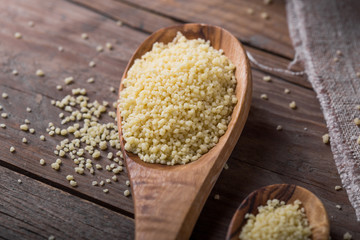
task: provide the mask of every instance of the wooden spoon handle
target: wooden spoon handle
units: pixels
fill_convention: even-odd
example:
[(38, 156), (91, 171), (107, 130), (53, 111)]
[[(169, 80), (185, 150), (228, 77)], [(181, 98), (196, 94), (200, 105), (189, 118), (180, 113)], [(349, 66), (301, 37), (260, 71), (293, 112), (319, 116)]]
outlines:
[[(215, 182), (218, 176), (212, 175), (211, 179), (206, 179), (211, 166), (200, 169), (198, 164), (192, 163), (193, 167), (183, 166), (173, 166), (170, 171), (159, 168), (147, 168), (127, 157), (128, 168), (132, 169), (129, 174), (132, 182), (132, 191), (134, 196), (136, 239), (140, 240), (147, 239), (155, 240), (168, 239), (188, 239), (209, 193)], [(180, 170), (186, 168), (186, 172)]]

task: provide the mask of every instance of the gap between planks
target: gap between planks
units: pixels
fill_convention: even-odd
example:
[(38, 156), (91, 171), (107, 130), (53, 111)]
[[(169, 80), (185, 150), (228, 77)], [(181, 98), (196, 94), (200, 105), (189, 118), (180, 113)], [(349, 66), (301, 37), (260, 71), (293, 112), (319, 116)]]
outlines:
[(128, 217), (134, 219), (134, 214), (110, 204), (99, 200), (81, 192), (75, 190), (75, 189), (67, 187), (64, 185), (57, 183), (46, 178), (36, 174), (28, 171), (24, 169), (11, 164), (1, 159), (0, 160), (0, 166), (8, 169), (15, 172), (26, 176), (41, 182), (73, 195), (89, 201), (96, 204), (123, 215)]
[[(152, 14), (166, 18), (173, 21), (177, 24), (182, 24), (191, 23), (193, 22), (183, 20), (151, 9), (139, 5), (135, 3), (133, 3), (123, 0), (114, 0), (116, 1), (127, 5), (133, 8), (139, 9), (149, 13)], [(78, 6), (82, 7), (88, 10), (101, 15), (115, 21), (119, 20), (119, 19), (103, 11), (97, 9), (84, 3), (74, 0), (63, 0)], [(285, 59), (289, 61), (292, 61), (293, 59), (289, 57), (279, 53), (259, 47), (250, 43), (251, 42), (244, 40), (240, 40), (237, 36), (237, 38), (244, 46), (251, 47), (257, 50)], [(142, 28), (133, 26), (123, 21), (124, 25), (135, 30), (145, 33), (150, 34), (153, 32)]]
[[(142, 10), (148, 8), (141, 7), (139, 9), (131, 6), (134, 5), (121, 0), (114, 2), (115, 6), (111, 8), (104, 2), (89, 1), (79, 0), (64, 0), (79, 7), (83, 7), (87, 10), (114, 21), (121, 20), (125, 26), (131, 29), (147, 35), (160, 28), (183, 23), (189, 21), (182, 21), (178, 22), (170, 18), (155, 14), (153, 10)], [(246, 48), (246, 50), (254, 54), (255, 58), (264, 64), (272, 68), (287, 69), (290, 62), (289, 58), (268, 50), (246, 42), (245, 40), (243, 43)], [(286, 81), (294, 83), (298, 86), (304, 87), (308, 89), (312, 89), (311, 84), (306, 80), (306, 75), (300, 76), (294, 76), (283, 73), (279, 73), (272, 71), (274, 72), (269, 72), (271, 75), (276, 76)], [(127, 21), (126, 15), (128, 11), (135, 15), (139, 14), (145, 16), (139, 19), (135, 19), (131, 22)], [(303, 66), (296, 66), (293, 71), (303, 71)], [(120, 11), (125, 11), (124, 18), (121, 17), (123, 13)], [(267, 73), (259, 67), (255, 68)], [(238, 38), (241, 43), (242, 41)]]

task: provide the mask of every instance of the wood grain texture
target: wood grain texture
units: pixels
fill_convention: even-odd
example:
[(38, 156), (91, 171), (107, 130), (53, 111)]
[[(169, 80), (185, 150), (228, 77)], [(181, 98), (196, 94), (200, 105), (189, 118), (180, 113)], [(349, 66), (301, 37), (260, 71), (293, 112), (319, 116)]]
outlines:
[(296, 200), (300, 200), (305, 210), (305, 213), (311, 227), (311, 240), (329, 240), (329, 227), (330, 229), (327, 213), (321, 201), (312, 193), (306, 189), (295, 185), (285, 184), (276, 184), (274, 185), (269, 185), (254, 191), (247, 197), (244, 200), (236, 211), (231, 221), (226, 238), (228, 240), (238, 240), (241, 232), (242, 228), (246, 223), (245, 215), (248, 214), (258, 215), (258, 206), (266, 206), (268, 200), (276, 199), (285, 202), (285, 204), (293, 204)]
[[(91, 101), (108, 101), (111, 105), (117, 98), (117, 94), (110, 91), (110, 87), (117, 88), (122, 71), (131, 55), (141, 41), (147, 36), (143, 33), (137, 32), (126, 27), (119, 27), (112, 21), (65, 1), (33, 1), (35, 2), (16, 0), (0, 5), (0, 36), (1, 40), (0, 51), (0, 62), (1, 66), (0, 79), (0, 93), (5, 92), (9, 95), (8, 99), (0, 98), (0, 103), (3, 107), (2, 112), (8, 113), (9, 117), (5, 119), (1, 118), (0, 122), (6, 124), (6, 129), (0, 129), (0, 160), (24, 170), (28, 171), (55, 186), (63, 186), (64, 190), (86, 195), (90, 199), (128, 213), (130, 217), (133, 213), (133, 205), (130, 197), (125, 197), (123, 191), (130, 188), (124, 184), (128, 179), (125, 167), (123, 172), (118, 175), (118, 182), (113, 182), (102, 187), (92, 187), (92, 181), (100, 181), (111, 178), (113, 174), (105, 170), (105, 165), (112, 163), (103, 151), (101, 158), (95, 162), (103, 166), (103, 170), (96, 171), (94, 177), (87, 171), (82, 175), (76, 174), (74, 170), (75, 165), (69, 157), (63, 159), (63, 165), (59, 171), (54, 171), (50, 166), (58, 157), (53, 152), (56, 146), (65, 137), (59, 136), (50, 137), (46, 132), (49, 122), (53, 122), (57, 127), (65, 127), (60, 124), (61, 120), (58, 116), (63, 111), (51, 105), (50, 100), (60, 100), (71, 92), (73, 88), (86, 88)], [(35, 135), (20, 130), (19, 126), (24, 123), (25, 118), (31, 121), (28, 127), (36, 129)], [(96, 51), (96, 46), (101, 45), (105, 48), (106, 42), (111, 42), (114, 47), (113, 51), (104, 50), (101, 54)], [(65, 178), (68, 174), (74, 175), (78, 184), (78, 188), (72, 188)], [(74, 76), (74, 83), (66, 86), (63, 79), (69, 76)], [(101, 119), (103, 123), (110, 122), (117, 123), (105, 113)], [(36, 70), (41, 68), (45, 72), (45, 76), (41, 78), (35, 75)], [(23, 38), (18, 40), (13, 37), (15, 32), (21, 32)], [(96, 68), (89, 68), (88, 63), (93, 60), (97, 63)], [(89, 35), (89, 39), (85, 40), (80, 37), (84, 31)], [(41, 157), (48, 163), (44, 167), (39, 164)], [(91, 84), (87, 83), (88, 77), (94, 77), (95, 83)], [(10, 146), (14, 146), (17, 151), (13, 154), (9, 152)], [(33, 21), (35, 25), (32, 29), (28, 25), (28, 21)], [(28, 138), (28, 145), (21, 142), (23, 137)], [(57, 85), (63, 85), (63, 91), (56, 90)], [(45, 135), (46, 141), (39, 140), (39, 135)], [(12, 75), (13, 68), (20, 73), (16, 76)], [(63, 46), (64, 52), (58, 52), (58, 46)], [(103, 192), (104, 188), (110, 189), (108, 195)], [(26, 110), (27, 106), (33, 110), (29, 114)], [(48, 12), (45, 18), (40, 12)], [(116, 111), (114, 107), (109, 107), (109, 111)], [(110, 149), (114, 154), (117, 149)]]
[(115, 20), (120, 20), (125, 25), (145, 32), (150, 33), (154, 32), (161, 28), (170, 26), (180, 24), (179, 22), (173, 19), (150, 12), (140, 8), (135, 7), (126, 3), (120, 1), (108, 0), (104, 1), (90, 0), (69, 0), (87, 8), (89, 8), (102, 13), (106, 15)]
[[(199, 24), (187, 24), (161, 29), (150, 36), (141, 44), (130, 60), (122, 79), (126, 78), (126, 73), (135, 61), (151, 49), (155, 42), (167, 43), (172, 41), (179, 31), (187, 38), (192, 39), (202, 38), (209, 41), (215, 49), (222, 49), (226, 55), (236, 67), (235, 76), (237, 80), (236, 95), (238, 102), (233, 111), (231, 120), (225, 134), (220, 139), (216, 146), (196, 161), (185, 165), (167, 166), (142, 162), (136, 155), (124, 151), (134, 199), (136, 239), (187, 239), (190, 235), (200, 212), (225, 163), (230, 155), (240, 135), (245, 124), (250, 106), (252, 89), (250, 66), (243, 48), (236, 38), (225, 30), (214, 26)], [(121, 115), (118, 107), (118, 125), (121, 130)], [(124, 140), (120, 130), (120, 138), (123, 147)], [(121, 83), (119, 93), (125, 87)]]
[[(5, 168), (0, 167), (0, 239), (46, 239), (52, 235), (58, 239), (133, 239), (133, 220), (115, 212), (66, 193)], [(20, 184), (18, 178), (22, 181)]]
[[(183, 24), (183, 20), (179, 19), (170, 18), (163, 15), (159, 15), (152, 11), (147, 11), (141, 8), (136, 8), (131, 2), (127, 3), (122, 1), (114, 1), (106, 0), (102, 1), (90, 0), (71, 0), (85, 7), (110, 17), (112, 19), (121, 20), (126, 25), (145, 32), (152, 32), (164, 27), (180, 24)], [(286, 57), (282, 57), (256, 48), (260, 48), (255, 43), (253, 48), (243, 38), (243, 36), (240, 32), (237, 36), (240, 41), (246, 44), (244, 48), (253, 55), (257, 61), (267, 66), (275, 68), (286, 69), (291, 61)], [(269, 73), (281, 77), (288, 81), (298, 84), (307, 88), (313, 88), (307, 80), (306, 76), (290, 76), (287, 74), (276, 72)], [(256, 9), (267, 8), (262, 2), (256, 2)], [(298, 64), (291, 69), (294, 71), (303, 71), (303, 67)], [(284, 8), (284, 5), (276, 5), (277, 11), (284, 12), (278, 8)], [(263, 31), (260, 31), (252, 34), (263, 34)], [(237, 27), (236, 30), (230, 32), (235, 32), (241, 30)], [(236, 9), (236, 11), (242, 7), (244, 7), (239, 5)], [(252, 64), (256, 70), (260, 68)], [(248, 4), (253, 5), (255, 1), (252, 1)], [(255, 31), (255, 29), (246, 29), (250, 31)], [(240, 2), (240, 4), (245, 4), (245, 1)], [(245, 21), (250, 21), (247, 17)], [(281, 24), (286, 25), (286, 21)], [(227, 28), (227, 24), (222, 25)]]
[[(269, 5), (265, 5), (262, 0), (243, 0), (245, 1), (231, 0), (226, 1), (218, 0), (209, 1), (205, 0), (191, 1), (193, 0), (177, 1), (150, 1), (134, 0), (130, 1), (126, 0), (117, 0), (128, 3), (134, 6), (138, 6), (159, 14), (185, 22), (196, 22), (216, 25), (225, 28), (231, 32), (237, 37), (243, 41), (254, 46), (289, 58), (293, 58), (294, 52), (288, 30), (284, 5), (284, 1), (274, 1)], [(265, 12), (269, 14), (269, 19), (265, 20), (260, 15)], [(254, 13), (249, 15), (247, 12), (249, 8), (253, 9)]]
[[(111, 184), (110, 194), (103, 194), (102, 189), (91, 187), (91, 179), (88, 175), (78, 178), (79, 187), (75, 189), (70, 188), (64, 176), (75, 173), (66, 158), (60, 172), (53, 171), (49, 165), (43, 167), (38, 164), (39, 158), (44, 158), (49, 163), (57, 158), (52, 151), (61, 137), (52, 138), (48, 137), (46, 142), (39, 141), (39, 136), (44, 133), (48, 121), (59, 123), (58, 115), (60, 111), (49, 104), (51, 99), (59, 99), (70, 93), (71, 88), (86, 87), (91, 99), (105, 100), (112, 102), (117, 96), (109, 91), (108, 86), (116, 87), (129, 59), (140, 43), (148, 36), (148, 33), (177, 20), (120, 0), (120, 6), (111, 0), (98, 1), (98, 5), (102, 4), (108, 6), (103, 10), (74, 4), (61, 0), (52, 1), (30, 0), (3, 0), (0, 6), (0, 93), (6, 92), (10, 95), (7, 100), (0, 98), (0, 104), (9, 115), (8, 119), (0, 119), (0, 123), (6, 123), (7, 129), (0, 128), (0, 165), (11, 166), (13, 170), (19, 171), (70, 193), (106, 206), (117, 211), (121, 210), (131, 216), (133, 209), (132, 199), (124, 197), (122, 193), (125, 189), (126, 172), (119, 176), (119, 184)], [(300, 185), (310, 190), (320, 198), (328, 212), (330, 218), (332, 239), (342, 239), (344, 233), (348, 231), (353, 235), (353, 239), (360, 239), (359, 225), (356, 221), (353, 209), (348, 201), (345, 191), (334, 191), (334, 185), (341, 185), (329, 146), (322, 143), (321, 137), (327, 130), (315, 93), (310, 89), (306, 77), (301, 78), (259, 71), (255, 65), (252, 70), (254, 84), (252, 105), (245, 128), (228, 162), (230, 168), (222, 172), (202, 211), (190, 239), (224, 239), (232, 216), (241, 201), (253, 190), (270, 184), (285, 183)], [(262, 49), (245, 46), (261, 62), (271, 66), (286, 68), (290, 58), (273, 54), (267, 49)], [(34, 136), (20, 131), (19, 126), (27, 117), (37, 132)], [(62, 92), (56, 90), (56, 85), (63, 84), (63, 79), (70, 75), (75, 76), (75, 83), (71, 86), (66, 86)], [(240, 29), (233, 26), (234, 30), (252, 32), (260, 39), (263, 31), (254, 32), (251, 20)], [(115, 50), (97, 53), (95, 47), (100, 44), (104, 46), (107, 41), (113, 43)], [(135, 15), (125, 17), (110, 10), (112, 6), (120, 12), (122, 7)], [(259, 10), (266, 8), (261, 1), (251, 1), (250, 6)], [(260, 40), (266, 42), (275, 35), (274, 39), (285, 33), (271, 31), (268, 38)], [(47, 73), (43, 79), (34, 75), (37, 68), (41, 68)], [(272, 24), (288, 28), (279, 19), (285, 19), (285, 15), (273, 20)], [(298, 110), (292, 110), (287, 106), (292, 99), (297, 101)], [(96, 180), (107, 178), (110, 175), (100, 172), (95, 174)], [(278, 14), (284, 14), (285, 5), (283, 1), (273, 1), (283, 8)], [(22, 33), (23, 39), (18, 41), (12, 36), (17, 31)], [(262, 80), (263, 75), (272, 75), (272, 82), (268, 83)], [(93, 69), (89, 69), (88, 64), (93, 58), (98, 65)], [(124, 20), (125, 26), (119, 28), (115, 23), (116, 19)], [(242, 12), (240, 1), (231, 11)], [(88, 77), (96, 77), (93, 85), (85, 83)], [(269, 95), (268, 102), (259, 98), (262, 92)], [(90, 38), (84, 41), (80, 36), (82, 32), (88, 33)], [(21, 137), (28, 137), (29, 145), (21, 143)], [(56, 51), (59, 44), (65, 48), (63, 54)], [(46, 224), (39, 219), (35, 222), (30, 219), (33, 225)], [(15, 154), (10, 154), (9, 149), (13, 145), (17, 150)], [(20, 75), (14, 77), (11, 73), (13, 69), (17, 69)], [(27, 21), (34, 21), (34, 28), (28, 28)], [(278, 124), (283, 125), (283, 131), (275, 131)], [(32, 114), (25, 111), (27, 105), (33, 109)], [(284, 87), (290, 89), (290, 94), (283, 94)], [(189, 8), (199, 5), (195, 2), (189, 3)], [(212, 199), (215, 194), (221, 195), (219, 200)], [(101, 158), (101, 163), (107, 164), (107, 158)], [(12, 225), (8, 225), (6, 231), (13, 231)], [(223, 26), (228, 29), (228, 21), (224, 20)], [(162, 5), (173, 5), (162, 0)], [(337, 204), (342, 206), (341, 211), (336, 208)], [(42, 230), (33, 230), (40, 234)], [(257, 14), (252, 20), (259, 18)], [(144, 29), (140, 28), (144, 22)]]

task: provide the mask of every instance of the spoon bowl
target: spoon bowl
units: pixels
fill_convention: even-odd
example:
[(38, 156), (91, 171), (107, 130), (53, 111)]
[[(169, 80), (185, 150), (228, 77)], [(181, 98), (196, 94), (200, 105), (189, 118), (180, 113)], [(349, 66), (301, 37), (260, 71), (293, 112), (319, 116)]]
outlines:
[[(250, 107), (252, 87), (250, 66), (244, 49), (237, 39), (227, 31), (219, 27), (202, 24), (185, 24), (161, 29), (149, 36), (138, 48), (130, 60), (124, 72), (122, 79), (126, 78), (127, 71), (133, 65), (134, 61), (152, 49), (152, 45), (156, 42), (170, 43), (179, 31), (188, 39), (194, 39), (201, 38), (209, 41), (212, 47), (223, 50), (225, 55), (229, 58), (236, 67), (235, 74), (237, 80), (236, 95), (238, 101), (233, 111), (231, 120), (225, 133), (211, 150), (195, 161), (184, 165), (169, 166), (158, 164), (145, 163), (136, 155), (122, 150), (126, 164), (131, 185), (135, 211), (135, 239), (188, 239), (205, 202), (223, 167), (237, 142), (246, 121)], [(120, 111), (118, 107), (117, 115), (120, 139), (122, 147), (124, 150), (124, 139), (122, 135)], [(119, 93), (125, 88), (121, 82)]]
[(236, 211), (231, 221), (226, 238), (228, 240), (239, 240), (239, 236), (243, 227), (246, 223), (245, 215), (248, 213), (255, 215), (259, 212), (257, 207), (267, 205), (267, 200), (277, 199), (283, 201), (287, 204), (291, 204), (296, 200), (300, 200), (307, 216), (312, 233), (311, 240), (329, 240), (329, 222), (327, 213), (321, 201), (313, 193), (306, 189), (299, 186), (287, 184), (276, 184), (264, 187), (254, 191), (244, 200)]

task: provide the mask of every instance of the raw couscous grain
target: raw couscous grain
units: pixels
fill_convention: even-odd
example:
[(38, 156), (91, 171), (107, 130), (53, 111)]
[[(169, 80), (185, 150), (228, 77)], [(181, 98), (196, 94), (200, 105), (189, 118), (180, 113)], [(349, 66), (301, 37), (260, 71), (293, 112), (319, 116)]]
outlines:
[(268, 205), (258, 207), (259, 213), (255, 216), (252, 214), (246, 214), (247, 221), (242, 230), (239, 238), (243, 240), (257, 240), (280, 239), (303, 240), (310, 240), (311, 230), (303, 208), (300, 207), (301, 203), (298, 199), (292, 204), (286, 204), (276, 199), (266, 201)]
[(122, 118), (123, 136), (126, 141), (125, 149), (136, 154), (145, 162), (167, 164), (167, 165), (184, 164), (196, 160), (214, 146), (225, 132), (230, 121), (233, 108), (237, 101), (235, 94), (236, 79), (234, 73), (235, 67), (221, 50), (216, 50), (210, 46), (210, 43), (202, 39), (189, 40), (179, 33), (170, 44), (155, 43), (151, 51), (142, 56), (141, 59), (137, 59), (127, 73), (127, 77), (124, 81), (124, 88), (121, 92), (119, 105)]

